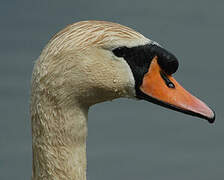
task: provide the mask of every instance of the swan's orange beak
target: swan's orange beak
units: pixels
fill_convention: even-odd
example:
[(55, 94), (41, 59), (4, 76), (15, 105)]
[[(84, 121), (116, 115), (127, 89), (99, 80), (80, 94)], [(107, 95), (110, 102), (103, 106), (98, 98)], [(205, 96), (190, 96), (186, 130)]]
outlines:
[(148, 97), (150, 101), (163, 106), (188, 114), (206, 119), (211, 123), (213, 123), (215, 119), (215, 115), (213, 111), (203, 102), (194, 96), (192, 95), (187, 91), (170, 75), (168, 75), (164, 72), (162, 70), (157, 62), (157, 57), (154, 57), (154, 58), (151, 63), (150, 67), (148, 71), (144, 76), (142, 84), (140, 87), (140, 89), (145, 97), (145, 98)]

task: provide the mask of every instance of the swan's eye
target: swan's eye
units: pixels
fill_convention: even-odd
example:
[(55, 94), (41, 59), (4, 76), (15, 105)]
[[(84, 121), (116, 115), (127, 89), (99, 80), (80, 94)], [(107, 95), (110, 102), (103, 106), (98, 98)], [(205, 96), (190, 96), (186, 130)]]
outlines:
[(142, 80), (145, 73), (147, 73), (149, 67), (152, 59), (153, 59), (153, 57), (149, 50), (149, 46), (148, 44), (146, 45), (138, 46), (127, 48), (129, 47), (119, 47), (113, 50), (114, 55), (118, 57), (123, 57), (126, 62), (127, 62), (131, 69), (135, 79), (135, 84), (136, 88), (140, 87), (141, 83), (142, 85)]
[(123, 47), (119, 47), (111, 51), (115, 54), (113, 55), (116, 55), (118, 57), (124, 57), (124, 59), (127, 55), (128, 57), (128, 51), (130, 49), (124, 46)]

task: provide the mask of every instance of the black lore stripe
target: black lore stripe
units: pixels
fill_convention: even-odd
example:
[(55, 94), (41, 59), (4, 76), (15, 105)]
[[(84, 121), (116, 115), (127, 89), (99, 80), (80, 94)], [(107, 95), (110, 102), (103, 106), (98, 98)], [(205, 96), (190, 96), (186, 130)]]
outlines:
[(145, 44), (147, 45), (138, 46), (130, 48), (126, 47), (119, 47), (113, 50), (113, 53), (118, 57), (122, 57), (126, 60), (130, 67), (132, 71), (133, 75), (135, 79), (135, 86), (136, 92), (138, 92), (143, 80), (144, 75), (146, 74), (148, 70), (152, 60), (156, 55), (158, 58), (158, 63), (163, 71), (168, 74), (172, 74), (175, 73), (178, 68), (179, 63), (178, 62), (177, 58), (172, 54), (163, 48), (157, 45), (153, 44)]

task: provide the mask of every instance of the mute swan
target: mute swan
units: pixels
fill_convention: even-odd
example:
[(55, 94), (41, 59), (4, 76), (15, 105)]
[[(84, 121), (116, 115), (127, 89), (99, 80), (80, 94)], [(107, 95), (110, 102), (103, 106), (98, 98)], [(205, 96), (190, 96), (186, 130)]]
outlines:
[(157, 43), (145, 37), (139, 33), (127, 27), (115, 23), (100, 21), (83, 21), (68, 26), (53, 37), (43, 50), (35, 64), (32, 77), (31, 104), (30, 106), (32, 126), (33, 167), (32, 180), (47, 180), (51, 179), (58, 180), (86, 180), (86, 150), (87, 122), (88, 110), (91, 105), (116, 98), (124, 97), (142, 99), (188, 114), (200, 117), (206, 119), (211, 123), (215, 120), (215, 115), (213, 111), (201, 101), (190, 94), (179, 85), (171, 75), (178, 69), (178, 62), (175, 56), (167, 51)]

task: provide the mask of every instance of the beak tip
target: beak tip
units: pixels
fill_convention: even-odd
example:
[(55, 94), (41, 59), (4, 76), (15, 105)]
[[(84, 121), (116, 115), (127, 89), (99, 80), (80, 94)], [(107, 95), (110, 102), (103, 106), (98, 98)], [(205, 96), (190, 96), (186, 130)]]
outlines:
[(215, 116), (216, 118), (215, 111), (212, 110), (213, 114), (213, 116), (212, 117), (207, 119), (210, 124), (213, 124), (215, 121)]

